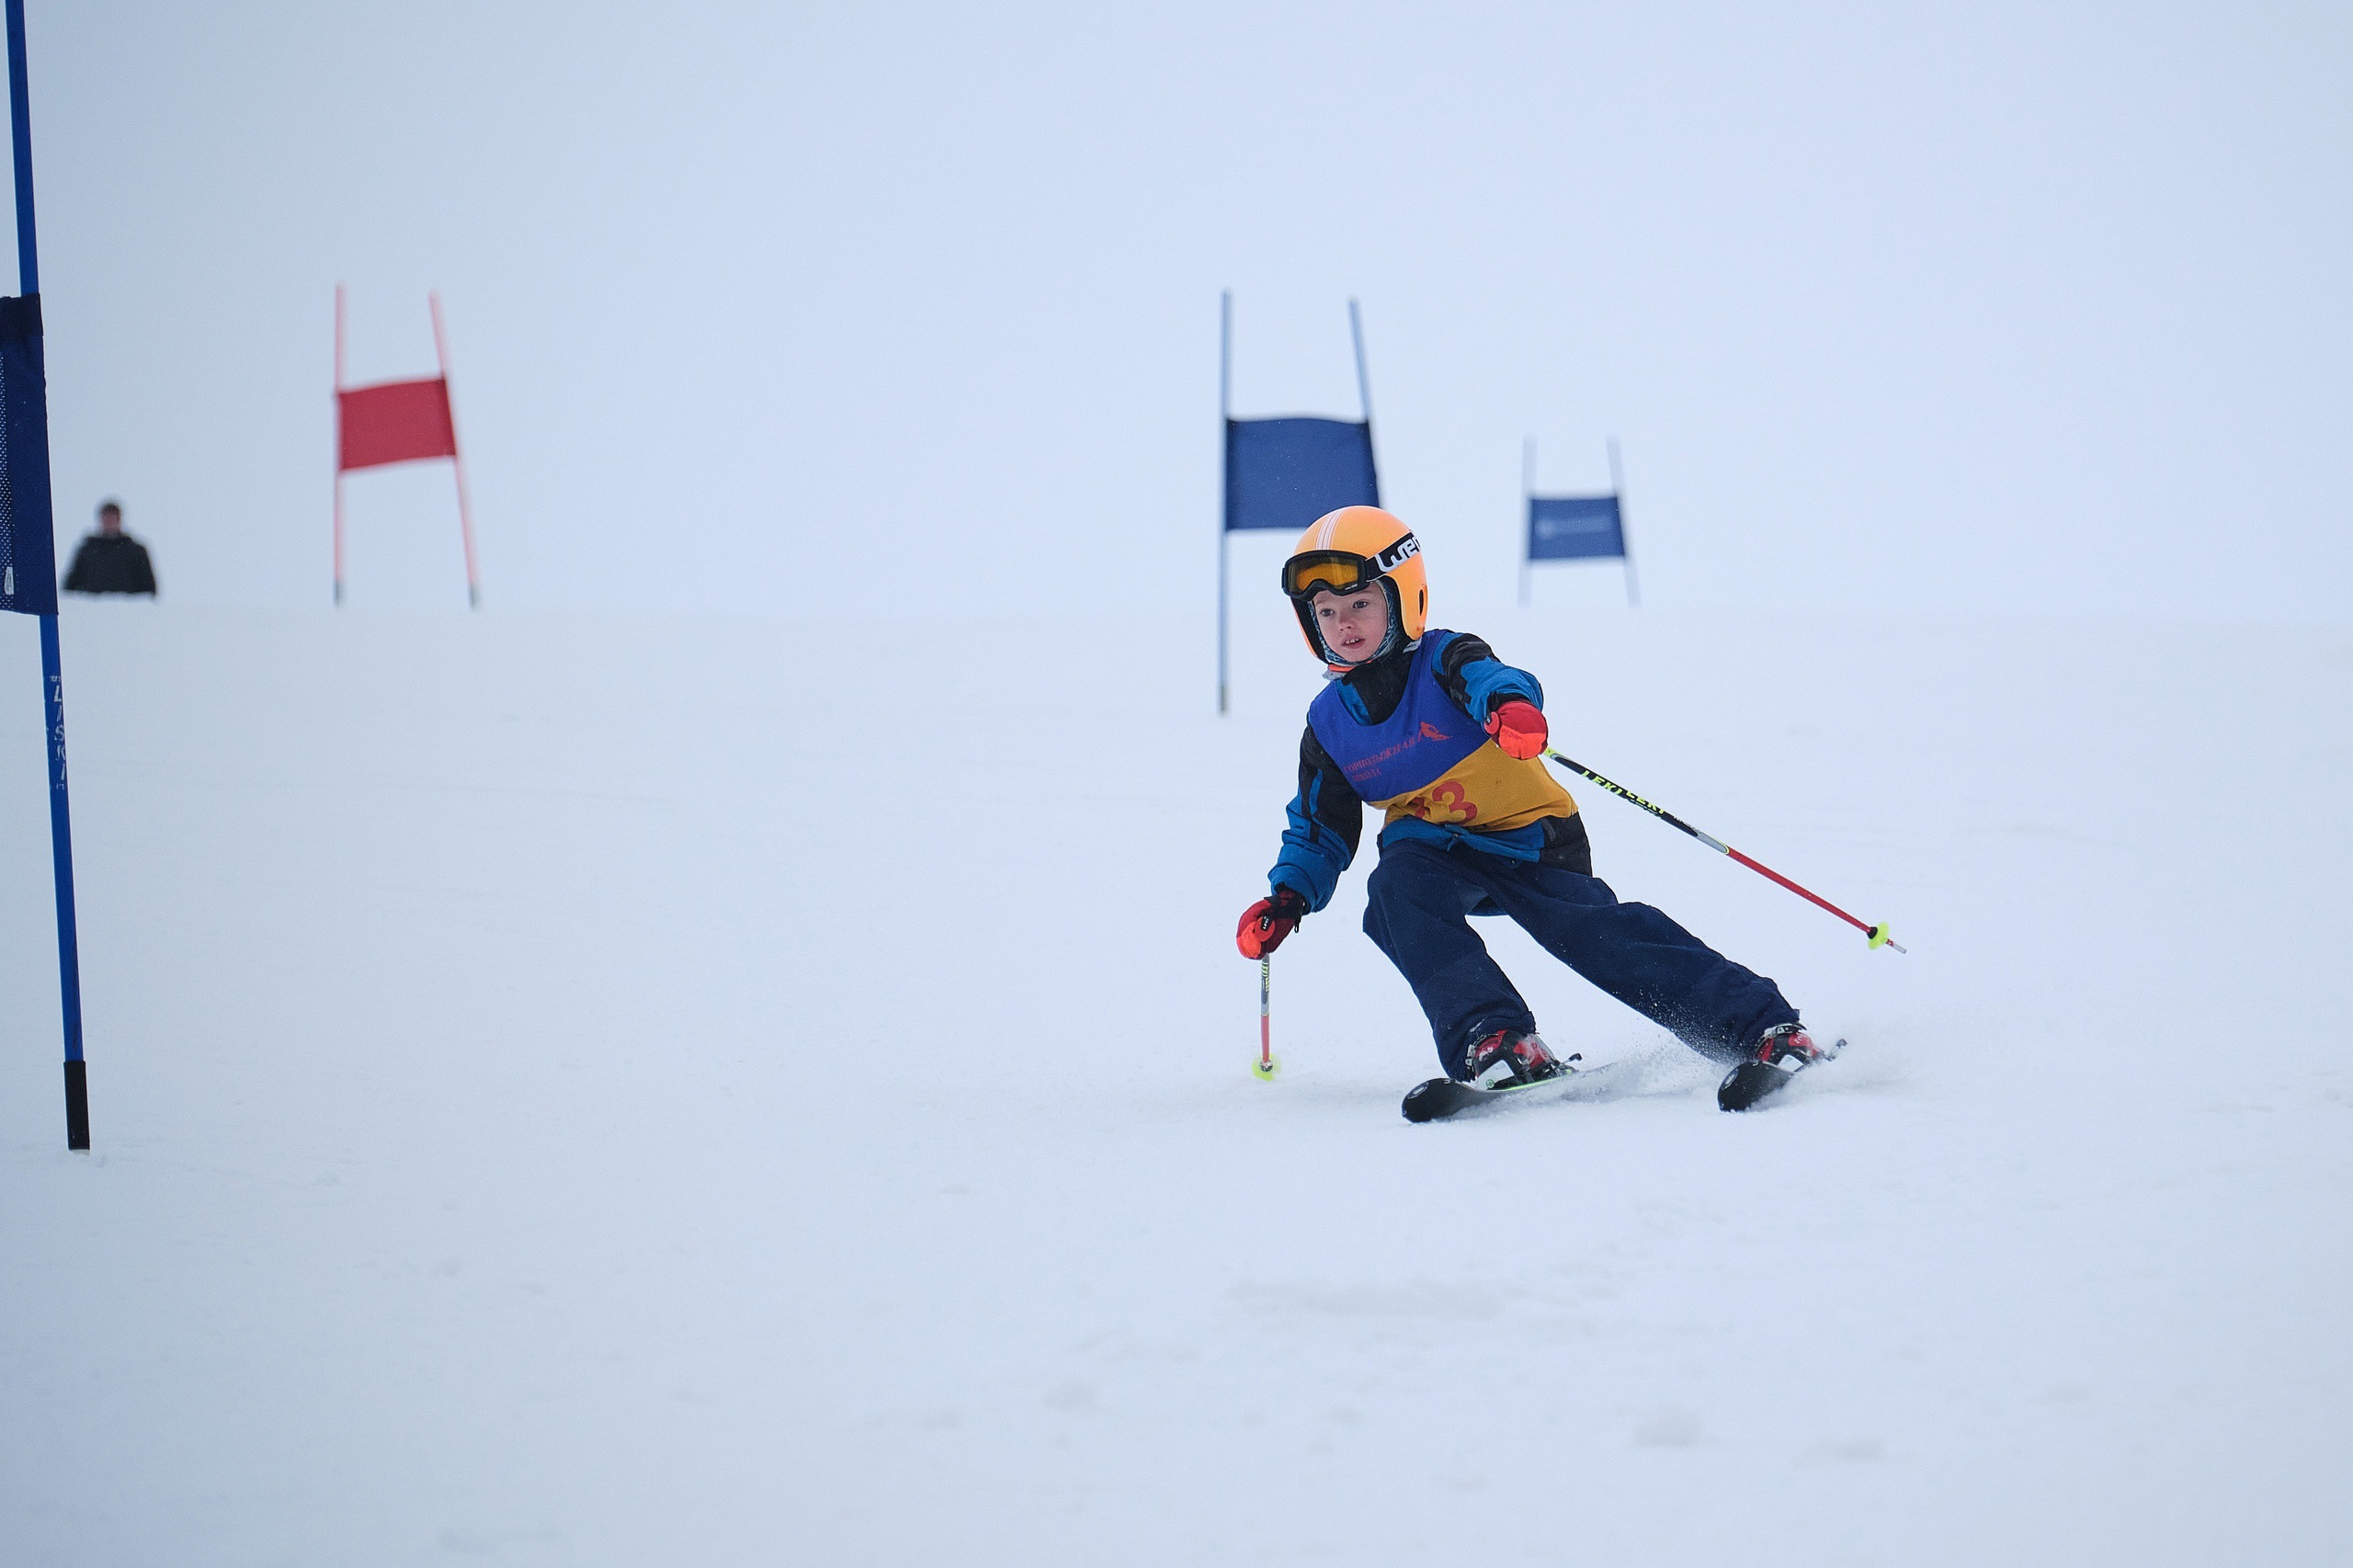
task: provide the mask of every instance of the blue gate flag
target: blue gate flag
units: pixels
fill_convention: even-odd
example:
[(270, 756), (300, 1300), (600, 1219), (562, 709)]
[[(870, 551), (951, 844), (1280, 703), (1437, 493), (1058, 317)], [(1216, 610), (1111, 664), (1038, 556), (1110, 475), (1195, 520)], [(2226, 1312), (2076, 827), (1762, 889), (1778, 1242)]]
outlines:
[(58, 610), (46, 415), (45, 376), (40, 298), (36, 293), (23, 298), (0, 298), (0, 610), (54, 617)]
[(1371, 415), (1360, 317), (1356, 301), (1348, 301), (1362, 418), (1357, 422), (1313, 415), (1237, 419), (1231, 415), (1232, 293), (1226, 290), (1221, 301), (1220, 411), (1223, 427), (1223, 498), (1219, 538), (1218, 633), (1218, 712), (1227, 712), (1229, 535), (1235, 530), (1303, 530), (1327, 513), (1352, 505), (1380, 506), (1380, 494), (1370, 427)]
[(1302, 530), (1328, 512), (1350, 505), (1380, 506), (1379, 487), (1369, 421), (1348, 421), (1322, 417), (1226, 419), (1224, 528), (1228, 531), (1261, 529)]
[(1620, 497), (1614, 495), (1529, 497), (1528, 559), (1531, 561), (1600, 558), (1622, 558), (1626, 555)]

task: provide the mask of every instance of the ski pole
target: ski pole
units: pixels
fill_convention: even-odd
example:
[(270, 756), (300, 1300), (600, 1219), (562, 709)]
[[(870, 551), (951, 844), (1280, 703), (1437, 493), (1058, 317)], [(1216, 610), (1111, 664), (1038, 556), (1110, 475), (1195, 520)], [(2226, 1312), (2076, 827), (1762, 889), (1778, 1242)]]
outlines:
[(1902, 954), (1908, 950), (1892, 939), (1887, 925), (1870, 926), (1810, 891), (1596, 772), (1548, 747), (1543, 754), (1547, 758), (1646, 812), (1722, 854), (1756, 871), (1864, 932), (1873, 950), (1883, 945)]
[(1271, 1081), (1280, 1073), (1280, 1062), (1271, 1051), (1270, 1011), (1270, 954), (1261, 959), (1261, 1054), (1252, 1068), (1253, 1075), (1263, 1081)]

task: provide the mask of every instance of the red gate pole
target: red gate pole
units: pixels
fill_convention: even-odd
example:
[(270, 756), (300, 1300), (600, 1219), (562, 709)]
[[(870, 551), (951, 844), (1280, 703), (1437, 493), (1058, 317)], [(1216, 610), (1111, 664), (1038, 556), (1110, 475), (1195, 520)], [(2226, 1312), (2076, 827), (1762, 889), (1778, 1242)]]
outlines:
[(337, 431), (334, 501), (334, 603), (340, 608), (344, 596), (343, 437), (342, 394), (345, 379), (345, 286), (338, 282), (335, 292), (335, 402)]
[(445, 399), (449, 401), (452, 458), (467, 575), (470, 608), (479, 609), (480, 599), (475, 545), (471, 522), (469, 498), (460, 449), (455, 434), (454, 403), (450, 390), (449, 359), (438, 292), (429, 292), (428, 299)]

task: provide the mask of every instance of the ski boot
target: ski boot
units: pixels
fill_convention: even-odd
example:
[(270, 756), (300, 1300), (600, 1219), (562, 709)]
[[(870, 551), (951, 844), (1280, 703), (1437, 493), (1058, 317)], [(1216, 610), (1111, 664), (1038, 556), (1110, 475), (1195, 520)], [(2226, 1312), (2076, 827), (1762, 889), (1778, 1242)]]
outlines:
[(1720, 1085), (1717, 1097), (1721, 1110), (1746, 1111), (1785, 1085), (1799, 1071), (1828, 1058), (1832, 1053), (1817, 1046), (1801, 1024), (1793, 1022), (1776, 1027), (1764, 1035), (1748, 1058), (1734, 1066)]
[(1572, 1069), (1554, 1055), (1539, 1035), (1498, 1028), (1477, 1040), (1467, 1049), (1464, 1081), (1477, 1088), (1493, 1091), (1524, 1087), (1560, 1076)]

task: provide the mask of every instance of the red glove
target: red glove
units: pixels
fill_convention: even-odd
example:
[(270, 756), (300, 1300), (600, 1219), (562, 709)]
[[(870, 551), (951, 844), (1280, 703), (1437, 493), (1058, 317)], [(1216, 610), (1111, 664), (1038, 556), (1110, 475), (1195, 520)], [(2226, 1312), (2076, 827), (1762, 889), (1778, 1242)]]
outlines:
[(1245, 958), (1259, 959), (1274, 951), (1309, 911), (1305, 899), (1289, 885), (1279, 886), (1270, 897), (1257, 901), (1246, 909), (1237, 927), (1237, 946)]
[(1514, 699), (1496, 707), (1484, 728), (1505, 753), (1517, 759), (1529, 760), (1540, 756), (1546, 747), (1549, 731), (1542, 712), (1529, 702)]

